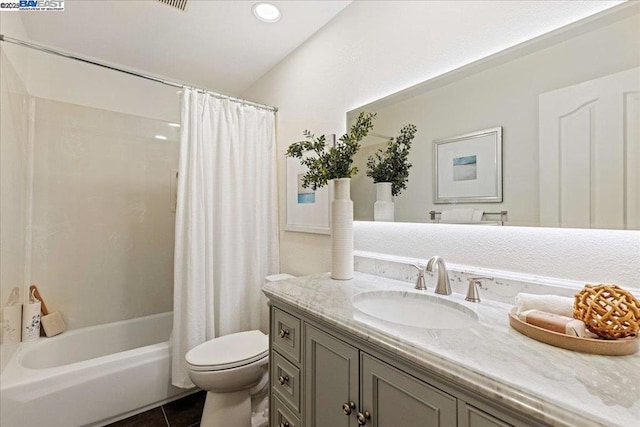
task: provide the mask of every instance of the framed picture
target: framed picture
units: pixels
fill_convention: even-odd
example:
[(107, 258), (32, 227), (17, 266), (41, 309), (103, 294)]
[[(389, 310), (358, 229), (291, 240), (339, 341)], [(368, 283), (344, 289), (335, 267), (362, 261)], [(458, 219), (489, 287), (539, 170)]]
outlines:
[(473, 203), (502, 202), (502, 126), (434, 141), (433, 203)]
[[(285, 231), (291, 231), (324, 234), (330, 234), (330, 202), (329, 185), (315, 190), (302, 187), (302, 177), (307, 171), (306, 166), (302, 165), (299, 159), (286, 157), (286, 220)], [(327, 135), (328, 145), (335, 141), (335, 134)]]

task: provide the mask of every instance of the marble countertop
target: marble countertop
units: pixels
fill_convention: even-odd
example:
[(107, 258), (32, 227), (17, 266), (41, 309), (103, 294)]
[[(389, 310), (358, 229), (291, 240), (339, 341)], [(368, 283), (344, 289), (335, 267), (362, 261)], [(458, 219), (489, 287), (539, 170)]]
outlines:
[[(499, 302), (483, 300), (479, 303), (468, 303), (459, 293), (441, 297), (463, 304), (473, 310), (480, 316), (477, 325), (468, 328), (452, 330), (420, 329), (362, 318), (350, 301), (356, 293), (373, 290), (399, 290), (418, 293), (408, 283), (356, 272), (352, 280), (345, 281), (331, 280), (328, 273), (268, 283), (262, 289), (271, 300), (283, 302), (365, 340), (377, 347), (394, 353), (406, 360), (427, 368), (463, 386), (471, 393), (479, 393), (504, 405), (553, 425), (579, 426), (637, 426), (640, 419), (640, 354), (618, 357), (593, 355), (569, 351), (538, 342), (518, 333), (509, 326), (507, 313), (511, 306)], [(431, 288), (427, 294), (434, 295)]]

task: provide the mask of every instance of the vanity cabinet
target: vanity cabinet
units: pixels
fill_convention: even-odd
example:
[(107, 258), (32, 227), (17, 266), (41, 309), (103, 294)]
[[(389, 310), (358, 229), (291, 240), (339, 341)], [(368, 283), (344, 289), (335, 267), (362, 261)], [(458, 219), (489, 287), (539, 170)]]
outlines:
[(340, 330), (312, 319), (287, 306), (279, 307), (272, 302), (271, 313), (271, 377), (271, 427), (355, 427), (362, 425), (377, 427), (417, 426), (440, 427), (481, 427), (536, 426), (543, 425), (500, 406), (468, 394), (454, 384), (448, 384), (389, 355), (379, 351), (357, 338), (343, 334)]
[(456, 399), (378, 360), (350, 345), (306, 323), (304, 328), (305, 412), (305, 426), (320, 426), (353, 427), (358, 425), (358, 419), (372, 426), (387, 427), (397, 426), (400, 419), (404, 425), (452, 426), (456, 424)]

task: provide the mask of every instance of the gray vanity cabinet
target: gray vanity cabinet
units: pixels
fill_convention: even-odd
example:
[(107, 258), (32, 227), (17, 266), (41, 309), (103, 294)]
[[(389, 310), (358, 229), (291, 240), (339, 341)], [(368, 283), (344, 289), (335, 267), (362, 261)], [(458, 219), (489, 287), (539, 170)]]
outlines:
[(505, 408), (497, 403), (471, 395), (454, 384), (446, 384), (427, 373), (404, 364), (393, 356), (381, 354), (366, 343), (343, 334), (336, 328), (325, 325), (291, 309), (271, 305), (271, 357), (270, 361), (271, 381), (271, 427), (357, 427), (361, 425), (377, 427), (477, 427), (538, 426), (542, 424)]
[(306, 323), (304, 329), (305, 425), (311, 427), (354, 427), (358, 425), (358, 417), (368, 425), (380, 427), (394, 427), (400, 425), (412, 426), (447, 427), (456, 425), (456, 399), (366, 354), (336, 338)]

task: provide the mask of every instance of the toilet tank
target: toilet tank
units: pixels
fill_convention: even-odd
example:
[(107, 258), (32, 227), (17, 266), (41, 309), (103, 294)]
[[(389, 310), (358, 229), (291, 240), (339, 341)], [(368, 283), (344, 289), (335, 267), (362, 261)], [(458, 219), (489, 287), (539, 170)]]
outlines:
[(296, 277), (289, 274), (283, 273), (281, 274), (277, 274), (266, 276), (265, 281), (267, 283), (268, 283), (294, 278)]
[[(265, 295), (261, 292), (261, 309), (260, 330), (266, 334), (270, 333), (269, 332), (269, 317), (268, 300)], [(267, 283), (284, 280), (296, 277), (289, 274), (283, 273), (279, 274), (270, 275), (265, 277), (265, 283)]]

